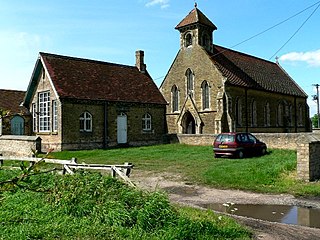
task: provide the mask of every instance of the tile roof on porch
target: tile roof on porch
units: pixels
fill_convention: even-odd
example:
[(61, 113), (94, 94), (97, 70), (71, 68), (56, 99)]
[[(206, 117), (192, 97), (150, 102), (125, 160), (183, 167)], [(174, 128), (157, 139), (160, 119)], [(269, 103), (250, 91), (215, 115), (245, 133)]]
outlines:
[(160, 104), (167, 104), (158, 88), (149, 75), (140, 72), (137, 67), (80, 58), (45, 53), (41, 52), (39, 56), (48, 72), (54, 86), (60, 98), (68, 99), (97, 100), (115, 101)]

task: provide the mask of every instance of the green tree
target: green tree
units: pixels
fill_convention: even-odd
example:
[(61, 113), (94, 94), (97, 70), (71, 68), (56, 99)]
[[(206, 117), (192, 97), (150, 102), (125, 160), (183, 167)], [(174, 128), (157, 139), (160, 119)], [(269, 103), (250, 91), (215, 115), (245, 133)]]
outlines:
[(319, 127), (318, 124), (318, 115), (316, 114), (312, 117), (311, 118), (313, 128), (318, 128)]

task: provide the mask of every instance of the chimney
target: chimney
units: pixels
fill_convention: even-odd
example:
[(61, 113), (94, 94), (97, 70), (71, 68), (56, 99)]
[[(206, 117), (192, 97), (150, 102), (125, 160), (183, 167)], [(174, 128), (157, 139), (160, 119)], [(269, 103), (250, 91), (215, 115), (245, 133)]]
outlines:
[(141, 73), (145, 73), (146, 71), (146, 64), (144, 62), (144, 51), (140, 50), (137, 50), (136, 53), (136, 66), (139, 70)]

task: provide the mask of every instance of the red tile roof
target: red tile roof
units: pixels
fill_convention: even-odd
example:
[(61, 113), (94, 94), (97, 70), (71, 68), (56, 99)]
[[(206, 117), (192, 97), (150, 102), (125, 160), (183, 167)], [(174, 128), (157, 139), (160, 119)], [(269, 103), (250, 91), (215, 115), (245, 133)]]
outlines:
[(23, 101), (26, 93), (25, 91), (9, 90), (6, 90), (0, 89), (0, 108), (1, 110), (10, 111), (10, 115), (19, 114), (29, 114), (29, 113), (25, 107), (21, 107), (20, 105)]
[(193, 24), (199, 23), (203, 25), (211, 27), (214, 30), (218, 29), (217, 28), (199, 9), (195, 7), (179, 24), (174, 28), (177, 29)]
[(214, 53), (207, 53), (210, 55), (213, 62), (218, 68), (227, 78), (227, 83), (233, 85), (275, 92), (288, 95), (292, 95), (302, 97), (307, 97), (306, 93), (298, 85), (277, 63), (275, 63), (226, 48), (220, 46), (214, 45)]
[(155, 84), (149, 75), (141, 73), (137, 67), (79, 58), (58, 55), (46, 53), (40, 53), (40, 56), (49, 74), (55, 88), (60, 98), (69, 99), (96, 100), (118, 101), (127, 102), (167, 104), (165, 100)]

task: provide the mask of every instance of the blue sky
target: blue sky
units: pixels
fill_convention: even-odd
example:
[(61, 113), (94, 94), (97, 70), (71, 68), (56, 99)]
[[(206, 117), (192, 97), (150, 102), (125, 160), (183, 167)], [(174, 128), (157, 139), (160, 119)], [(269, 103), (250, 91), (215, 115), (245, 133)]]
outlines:
[[(149, 72), (159, 87), (179, 49), (179, 32), (173, 28), (194, 8), (194, 0), (119, 0), (115, 1), (97, 0), (57, 0), (53, 1), (33, 0), (24, 1), (16, 0), (0, 0), (0, 89), (26, 90), (37, 58), (40, 51), (130, 65), (135, 65), (135, 51), (140, 49), (145, 51), (145, 61)], [(311, 109), (311, 116), (316, 112), (316, 105), (311, 96), (315, 94), (315, 90), (312, 84), (320, 83), (320, 7), (310, 16), (320, 3), (316, 0), (205, 0), (197, 0), (198, 8), (219, 28), (214, 34), (214, 43), (268, 60), (275, 61), (273, 56), (290, 37), (298, 30), (308, 17), (310, 18), (290, 41), (277, 54), (280, 64), (309, 96), (308, 102)], [(314, 4), (314, 6), (282, 24), (242, 44), (237, 44), (277, 24)]]

